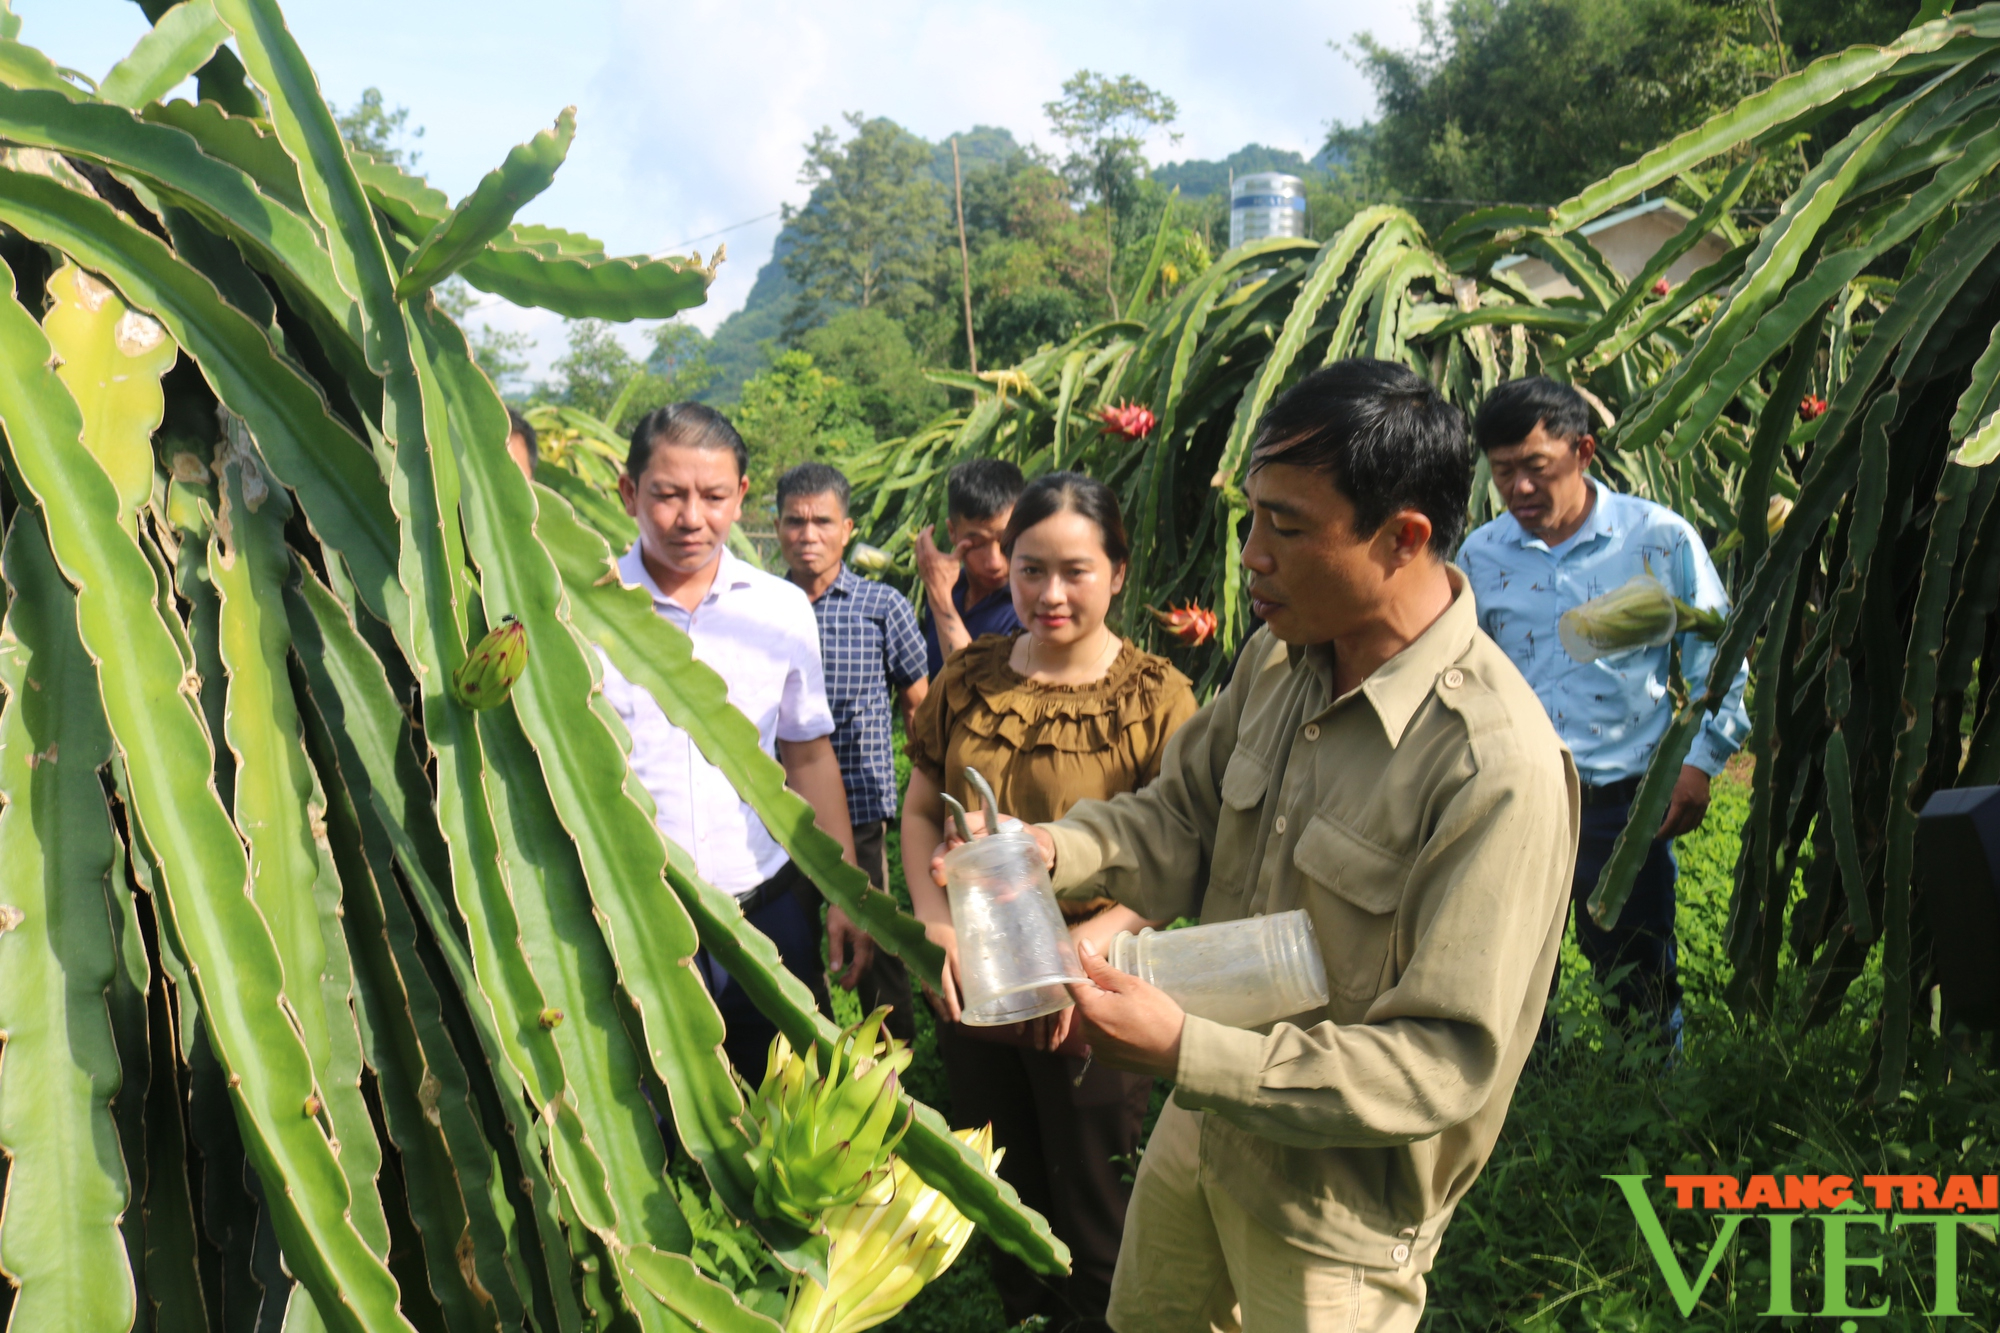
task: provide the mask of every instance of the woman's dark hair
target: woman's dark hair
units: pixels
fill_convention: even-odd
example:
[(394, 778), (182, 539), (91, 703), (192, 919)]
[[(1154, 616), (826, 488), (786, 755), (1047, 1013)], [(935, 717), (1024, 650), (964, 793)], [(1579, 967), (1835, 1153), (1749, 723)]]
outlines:
[(1442, 559), (1454, 549), (1465, 527), (1473, 469), (1464, 414), (1409, 368), (1382, 360), (1355, 358), (1336, 362), (1306, 376), (1274, 402), (1259, 423), (1250, 468), (1279, 463), (1323, 471), (1353, 506), (1356, 534), (1370, 536), (1400, 509), (1416, 509), (1433, 525), (1429, 548)]
[(1129, 544), (1118, 501), (1113, 491), (1100, 481), (1075, 471), (1061, 471), (1042, 475), (1027, 484), (1017, 498), (1001, 542), (1003, 552), (1010, 558), (1019, 535), (1060, 512), (1075, 512), (1092, 521), (1099, 528), (1105, 553), (1115, 567), (1128, 563)]
[(1539, 424), (1550, 435), (1574, 446), (1591, 431), (1590, 410), (1584, 397), (1572, 386), (1541, 375), (1508, 381), (1496, 387), (1484, 400), (1474, 421), (1474, 440), (1482, 452), (1522, 444)]
[(626, 465), (626, 473), (636, 481), (643, 477), (655, 448), (667, 445), (709, 450), (727, 450), (733, 453), (739, 478), (747, 475), (748, 455), (746, 445), (732, 424), (719, 412), (707, 405), (695, 402), (683, 402), (654, 409), (641, 418), (633, 430)]

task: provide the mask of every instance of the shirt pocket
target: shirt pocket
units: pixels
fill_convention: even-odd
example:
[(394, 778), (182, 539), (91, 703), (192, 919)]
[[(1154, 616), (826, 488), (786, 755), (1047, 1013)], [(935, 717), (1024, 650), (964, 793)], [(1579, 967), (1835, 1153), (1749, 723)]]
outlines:
[(1309, 821), (1294, 849), (1292, 861), (1304, 879), (1305, 908), (1310, 912), (1326, 965), (1329, 990), (1335, 998), (1365, 1004), (1395, 984), (1394, 947), (1398, 912), (1414, 862), (1362, 838), (1323, 810)]
[(1269, 778), (1269, 763), (1261, 756), (1241, 748), (1230, 756), (1220, 788), (1221, 801), (1210, 876), (1210, 892), (1239, 900), (1255, 886), (1248, 882), (1254, 866), (1254, 855), (1262, 837), (1260, 827)]

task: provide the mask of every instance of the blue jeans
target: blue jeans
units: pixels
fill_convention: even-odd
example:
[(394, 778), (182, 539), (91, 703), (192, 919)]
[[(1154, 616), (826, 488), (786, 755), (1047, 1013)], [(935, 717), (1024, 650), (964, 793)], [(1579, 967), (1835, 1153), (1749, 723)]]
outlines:
[[(1675, 924), (1677, 866), (1669, 840), (1651, 842), (1615, 928), (1598, 927), (1585, 906), (1629, 816), (1629, 805), (1590, 806), (1581, 811), (1581, 832), (1572, 889), (1577, 942), (1597, 978), (1620, 1001), (1620, 1020), (1637, 1030), (1642, 1023), (1653, 1027), (1669, 1042), (1677, 1043), (1682, 1024), (1682, 989), (1678, 978)], [(1610, 982), (1611, 975), (1626, 964), (1632, 965), (1622, 977)]]

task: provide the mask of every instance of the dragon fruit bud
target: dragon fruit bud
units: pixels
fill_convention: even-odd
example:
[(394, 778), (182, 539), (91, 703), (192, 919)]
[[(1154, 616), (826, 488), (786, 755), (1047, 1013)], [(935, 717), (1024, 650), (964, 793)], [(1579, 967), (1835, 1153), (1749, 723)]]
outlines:
[(1127, 440), (1141, 439), (1149, 435), (1157, 423), (1155, 415), (1145, 406), (1125, 403), (1101, 409), (1100, 419), (1108, 432)]
[(463, 706), (475, 710), (490, 708), (504, 701), (523, 671), (528, 654), (525, 629), (511, 614), (484, 637), (451, 676), (452, 693)]
[(1810, 422), (1824, 415), (1828, 406), (1826, 399), (1816, 395), (1808, 395), (1802, 399), (1798, 408), (1799, 419), (1803, 422)]
[(1781, 495), (1773, 495), (1768, 502), (1766, 519), (1768, 535), (1774, 537), (1782, 532), (1794, 508), (1794, 501)]
[(1558, 623), (1559, 640), (1572, 658), (1585, 663), (1628, 650), (1662, 645), (1679, 633), (1693, 633), (1712, 641), (1724, 627), (1721, 614), (1694, 606), (1674, 596), (1664, 584), (1649, 572), (1636, 575), (1623, 585), (1562, 613)]
[(1662, 276), (1656, 279), (1651, 286), (1651, 293), (1656, 297), (1665, 297), (1671, 292), (1671, 285), (1666, 277)]
[(856, 542), (848, 548), (847, 559), (851, 567), (865, 574), (875, 575), (889, 570), (894, 562), (887, 552), (866, 543)]
[(1210, 641), (1217, 630), (1217, 618), (1212, 611), (1197, 606), (1190, 602), (1179, 608), (1173, 608), (1163, 611), (1150, 606), (1146, 608), (1177, 642), (1187, 647), (1198, 647)]
[(892, 1183), (892, 1153), (912, 1121), (899, 1101), (900, 1075), (913, 1059), (913, 1052), (881, 1028), (889, 1010), (884, 1006), (841, 1034), (829, 1045), (817, 1041), (803, 1052), (795, 1051), (782, 1034), (772, 1040), (764, 1082), (749, 1101), (756, 1141), (748, 1156), (755, 1175), (754, 1205), (761, 1214), (813, 1230), (824, 1213), (863, 1201), (886, 1204)]
[(1675, 633), (1677, 621), (1674, 597), (1660, 581), (1649, 574), (1640, 574), (1619, 587), (1566, 611), (1558, 621), (1559, 638), (1571, 657), (1581, 662), (1636, 648), (1656, 646), (1667, 642)]

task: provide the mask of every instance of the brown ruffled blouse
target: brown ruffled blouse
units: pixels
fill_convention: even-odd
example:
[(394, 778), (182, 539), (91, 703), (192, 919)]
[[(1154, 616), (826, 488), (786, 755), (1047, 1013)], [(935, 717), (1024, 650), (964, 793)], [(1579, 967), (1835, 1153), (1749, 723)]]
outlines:
[[(912, 763), (969, 810), (979, 806), (963, 774), (968, 765), (978, 768), (993, 786), (1003, 812), (1034, 824), (1059, 819), (1080, 800), (1106, 798), (1143, 787), (1158, 775), (1166, 742), (1198, 709), (1190, 680), (1164, 659), (1124, 643), (1104, 677), (1081, 687), (1033, 682), (1012, 669), (1009, 660), (1017, 635), (981, 637), (947, 662), (918, 709), (905, 746)], [(1093, 915), (1111, 900), (1064, 905), (1066, 915)]]

